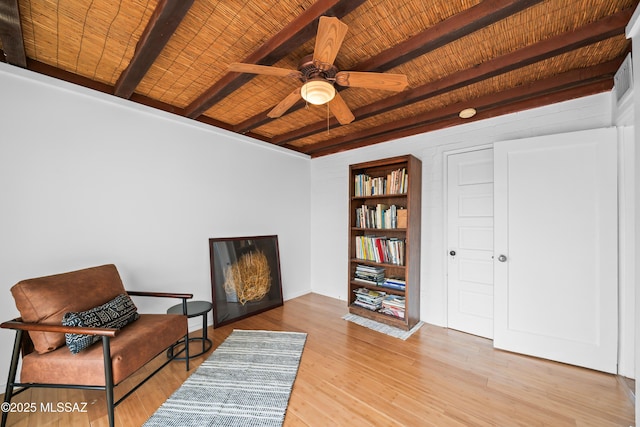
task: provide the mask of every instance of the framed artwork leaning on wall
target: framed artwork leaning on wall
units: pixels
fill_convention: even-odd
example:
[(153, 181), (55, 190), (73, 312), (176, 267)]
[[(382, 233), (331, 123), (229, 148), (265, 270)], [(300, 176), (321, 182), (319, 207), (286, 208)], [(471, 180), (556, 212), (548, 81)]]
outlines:
[(214, 327), (221, 326), (252, 315), (283, 305), (279, 256), (277, 235), (265, 236), (221, 238), (210, 238), (209, 241)]

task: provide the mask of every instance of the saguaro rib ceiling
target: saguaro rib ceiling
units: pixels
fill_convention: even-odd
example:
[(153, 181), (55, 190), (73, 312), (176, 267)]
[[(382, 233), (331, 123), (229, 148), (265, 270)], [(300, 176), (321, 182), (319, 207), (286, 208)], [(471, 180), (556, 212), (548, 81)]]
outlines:
[[(450, 17), (401, 43), (386, 50), (351, 68), (356, 71), (373, 71), (382, 72), (387, 71), (396, 66), (412, 60), (419, 56), (443, 46), (456, 39), (473, 32), (483, 27), (494, 23), (510, 15), (521, 11), (543, 0), (488, 0)], [(267, 117), (268, 109), (234, 127), (235, 132), (244, 133), (272, 120)], [(300, 103), (289, 111), (291, 112), (303, 107), (304, 103)], [(339, 123), (333, 117), (329, 126), (334, 126)]]
[[(364, 2), (364, 0), (325, 0), (317, 2), (275, 36), (250, 55), (239, 62), (258, 63), (262, 65), (273, 65), (298, 45), (305, 42), (315, 35), (318, 18), (324, 14), (329, 14), (339, 17), (351, 11)], [(251, 79), (253, 75), (231, 73), (226, 75), (216, 84), (209, 89), (190, 105), (186, 109), (187, 116), (193, 118), (198, 117), (216, 102), (235, 90)]]
[[(568, 35), (563, 34), (537, 43), (478, 65), (470, 69), (459, 71), (441, 79), (381, 100), (355, 110), (354, 114), (361, 119), (376, 115), (439, 95), (515, 69), (524, 67), (528, 65), (614, 36), (623, 34), (626, 23), (630, 18), (632, 11), (628, 9), (614, 15), (584, 26)], [(274, 143), (280, 145), (323, 131), (326, 127), (326, 121), (315, 123), (272, 139)], [(331, 125), (336, 125), (336, 121), (332, 120)]]
[[(320, 156), (596, 93), (612, 90), (614, 74), (631, 47), (623, 31), (640, 0), (438, 0), (424, 1), (354, 0), (282, 0), (278, 2), (256, 2), (252, 0), (167, 0), (88, 2), (81, 0), (0, 0), (0, 60), (11, 64), (227, 130), (313, 156)], [(300, 101), (279, 118), (269, 119), (266, 113), (302, 85), (292, 78), (228, 72), (229, 63), (240, 62), (296, 70), (301, 59), (313, 52), (320, 16), (336, 17), (349, 28), (334, 61), (338, 71), (383, 72), (406, 75), (410, 86), (401, 93), (335, 85), (356, 120), (340, 126), (325, 106), (308, 106)], [(468, 121), (458, 118), (458, 111), (473, 105), (479, 113)]]

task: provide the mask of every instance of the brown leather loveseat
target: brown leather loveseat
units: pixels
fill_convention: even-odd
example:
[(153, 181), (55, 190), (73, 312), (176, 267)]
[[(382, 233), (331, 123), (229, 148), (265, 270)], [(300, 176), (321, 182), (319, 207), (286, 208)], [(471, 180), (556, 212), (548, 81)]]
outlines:
[[(61, 274), (20, 281), (10, 289), (21, 317), (1, 324), (2, 328), (15, 329), (16, 335), (4, 402), (10, 402), (13, 396), (31, 387), (51, 387), (97, 389), (105, 390), (110, 426), (114, 426), (114, 407), (168, 363), (170, 358), (115, 403), (113, 388), (157, 356), (179, 341), (188, 337), (187, 316), (171, 314), (139, 314), (130, 296), (149, 296), (181, 299), (186, 310), (186, 299), (192, 298), (191, 294), (140, 292), (126, 291), (115, 265), (110, 264)], [(19, 381), (16, 381), (18, 362), (22, 355), (22, 363)], [(6, 425), (8, 412), (2, 411), (2, 427)], [(186, 369), (189, 370), (188, 345), (186, 351)], [(182, 353), (177, 351), (173, 358)]]

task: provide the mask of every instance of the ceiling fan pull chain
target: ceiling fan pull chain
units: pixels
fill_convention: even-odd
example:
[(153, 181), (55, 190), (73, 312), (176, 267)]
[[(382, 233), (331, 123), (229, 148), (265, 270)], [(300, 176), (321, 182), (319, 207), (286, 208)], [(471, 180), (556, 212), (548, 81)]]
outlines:
[(326, 106), (327, 112), (327, 133), (329, 136), (330, 132), (330, 118), (329, 109), (329, 105), (327, 102)]
[[(301, 95), (303, 99), (305, 102), (305, 109), (308, 110), (309, 108), (309, 103), (308, 103), (306, 94), (307, 88), (303, 85), (301, 88)], [(303, 96), (302, 91), (306, 92), (305, 93)]]

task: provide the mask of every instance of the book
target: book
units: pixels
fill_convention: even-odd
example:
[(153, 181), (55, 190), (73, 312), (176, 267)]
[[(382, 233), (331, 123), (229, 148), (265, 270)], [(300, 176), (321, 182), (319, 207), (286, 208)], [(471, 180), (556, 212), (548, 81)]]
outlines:
[(356, 297), (362, 300), (373, 302), (378, 302), (378, 301), (382, 302), (382, 300), (386, 297), (386, 293), (382, 291), (378, 291), (365, 288), (358, 288), (353, 291), (356, 295)]
[(397, 228), (407, 228), (407, 210), (403, 208), (399, 209), (398, 209), (396, 214), (397, 220)]
[(385, 224), (386, 215), (385, 214), (388, 209), (388, 205), (380, 203), (376, 205), (375, 212), (375, 228), (391, 228), (389, 224)]
[(378, 311), (382, 313), (396, 317), (402, 319), (404, 319), (405, 314), (405, 310), (398, 310), (393, 308), (383, 307), (378, 310)]
[(380, 286), (401, 291), (405, 291), (406, 287), (406, 283), (402, 280), (390, 278), (385, 278), (383, 282), (380, 285)]
[(384, 268), (382, 267), (369, 266), (358, 264), (356, 267), (354, 275), (354, 281), (371, 285), (378, 286), (384, 282)]
[(395, 308), (404, 310), (405, 306), (405, 301), (406, 301), (404, 296), (392, 295), (387, 295), (383, 297), (382, 304), (386, 307), (393, 307)]
[(383, 298), (379, 311), (385, 314), (400, 318), (404, 318), (405, 312), (405, 297), (396, 295), (388, 295)]

